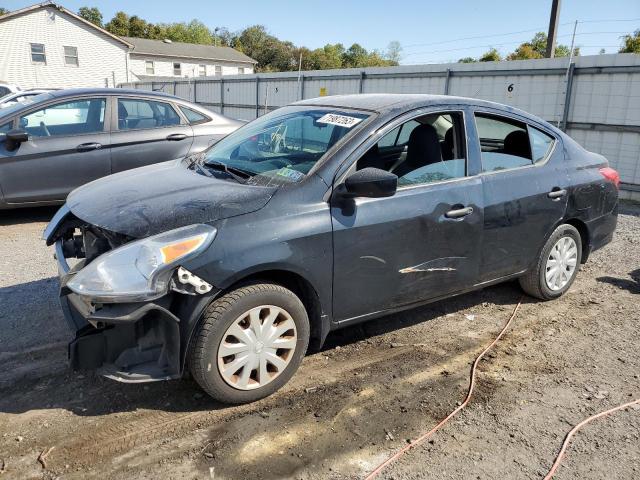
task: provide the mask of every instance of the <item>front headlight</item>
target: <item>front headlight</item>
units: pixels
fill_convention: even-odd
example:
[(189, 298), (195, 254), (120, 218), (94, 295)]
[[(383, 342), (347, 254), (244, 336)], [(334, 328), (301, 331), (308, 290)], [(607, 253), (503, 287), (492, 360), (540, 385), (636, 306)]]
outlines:
[(77, 273), (66, 285), (70, 289), (75, 293), (89, 297), (94, 301), (106, 303), (113, 302), (131, 302), (152, 300), (166, 294), (172, 274), (180, 262), (198, 255), (210, 245), (216, 234), (216, 228), (203, 224), (197, 224), (165, 232), (145, 239), (134, 241), (101, 255)]

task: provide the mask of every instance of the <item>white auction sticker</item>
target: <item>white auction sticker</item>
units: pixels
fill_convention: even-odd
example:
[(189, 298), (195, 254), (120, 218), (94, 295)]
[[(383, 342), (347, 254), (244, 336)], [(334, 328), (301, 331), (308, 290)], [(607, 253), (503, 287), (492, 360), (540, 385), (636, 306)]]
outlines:
[(359, 123), (362, 119), (354, 117), (344, 115), (336, 114), (326, 114), (316, 121), (319, 123), (329, 124), (341, 126), (346, 128), (350, 128)]

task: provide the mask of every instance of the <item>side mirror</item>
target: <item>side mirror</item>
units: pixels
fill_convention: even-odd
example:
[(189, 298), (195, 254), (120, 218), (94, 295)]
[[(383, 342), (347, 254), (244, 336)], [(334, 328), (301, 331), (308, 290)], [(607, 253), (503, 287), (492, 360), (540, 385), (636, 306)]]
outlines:
[(377, 168), (367, 167), (352, 174), (346, 178), (341, 194), (347, 197), (360, 197), (379, 198), (392, 196), (396, 193), (398, 178), (395, 174)]
[(26, 131), (19, 129), (13, 129), (6, 133), (5, 139), (6, 149), (9, 151), (14, 151), (19, 147), (21, 143), (28, 141), (28, 134)]

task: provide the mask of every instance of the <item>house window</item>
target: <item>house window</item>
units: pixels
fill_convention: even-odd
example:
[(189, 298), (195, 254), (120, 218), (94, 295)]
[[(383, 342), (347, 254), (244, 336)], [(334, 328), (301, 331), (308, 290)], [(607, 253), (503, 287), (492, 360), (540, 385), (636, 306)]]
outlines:
[(245, 69), (243, 67), (239, 67), (238, 70), (238, 74), (243, 74), (245, 73)]
[(74, 66), (79, 66), (78, 55), (77, 47), (71, 46), (64, 46), (64, 53), (65, 65)]
[(44, 45), (42, 44), (31, 43), (31, 59), (33, 63), (39, 63), (46, 64), (46, 60), (45, 49)]
[(175, 62), (173, 64), (173, 74), (176, 76), (181, 76), (181, 63)]
[(146, 74), (150, 75), (154, 75), (155, 74), (155, 70), (154, 61), (145, 61), (145, 68)]
[(199, 76), (203, 77), (206, 76), (206, 65), (199, 65)]
[(222, 74), (222, 67), (220, 65), (216, 65), (215, 68), (215, 76), (221, 76)]

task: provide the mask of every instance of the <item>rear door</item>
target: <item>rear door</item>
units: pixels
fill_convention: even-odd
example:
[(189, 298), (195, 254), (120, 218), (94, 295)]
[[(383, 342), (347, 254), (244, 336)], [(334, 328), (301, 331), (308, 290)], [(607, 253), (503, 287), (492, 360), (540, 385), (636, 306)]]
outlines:
[(485, 109), (475, 112), (475, 120), (481, 153), (484, 208), (484, 239), (480, 267), (480, 282), (489, 281), (521, 272), (530, 267), (553, 228), (564, 216), (567, 204), (568, 177), (561, 143), (552, 132), (514, 116), (506, 116), (501, 112)]
[(107, 97), (81, 97), (52, 102), (43, 107), (38, 107), (23, 114), (18, 117), (17, 126), (27, 131), (30, 140), (23, 143), (14, 151), (8, 151), (4, 142), (0, 142), (0, 177), (6, 203), (20, 203), (64, 200), (70, 191), (81, 185), (106, 175), (110, 174), (110, 142), (108, 129), (109, 109)]
[(111, 132), (112, 138), (112, 173), (183, 157), (189, 153), (193, 140), (192, 128), (178, 112), (176, 106), (170, 102), (159, 99), (128, 97), (114, 97), (114, 127)]

